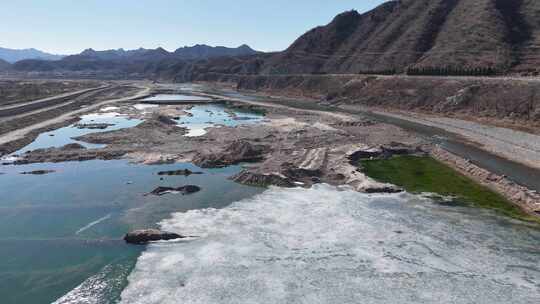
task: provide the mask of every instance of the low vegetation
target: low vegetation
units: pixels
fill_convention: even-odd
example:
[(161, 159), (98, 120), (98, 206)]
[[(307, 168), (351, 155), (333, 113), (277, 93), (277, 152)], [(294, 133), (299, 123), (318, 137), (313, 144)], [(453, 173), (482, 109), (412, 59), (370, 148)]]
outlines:
[(407, 156), (399, 156), (388, 159), (361, 160), (360, 164), (367, 175), (377, 180), (397, 185), (412, 193), (421, 193), (426, 192), (455, 197), (456, 203), (471, 206), (492, 209), (504, 215), (523, 220), (540, 222), (539, 220), (529, 216), (514, 205), (502, 196), (481, 185), (432, 158), (427, 157)]

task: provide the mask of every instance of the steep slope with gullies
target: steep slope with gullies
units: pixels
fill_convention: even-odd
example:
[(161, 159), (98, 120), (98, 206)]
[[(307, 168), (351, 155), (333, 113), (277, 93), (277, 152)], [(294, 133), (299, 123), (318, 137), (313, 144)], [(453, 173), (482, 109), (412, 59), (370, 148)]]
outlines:
[(502, 73), (513, 71), (535, 70), (540, 60), (540, 1), (534, 0), (398, 0), (388, 2), (364, 14), (351, 11), (339, 15), (328, 25), (313, 29), (295, 41), (287, 50), (274, 56), (266, 62), (261, 71), (262, 74), (344, 73), (371, 73), (396, 71), (401, 73), (409, 68), (443, 68), (450, 67), (459, 69), (491, 68)]
[(448, 65), (462, 67), (497, 67), (502, 70), (511, 66), (513, 61), (511, 54), (512, 44), (511, 38), (516, 36), (506, 23), (506, 19), (511, 19), (514, 12), (507, 5), (499, 6), (498, 3), (505, 2), (512, 2), (517, 0), (460, 0), (451, 12), (447, 15), (445, 23), (435, 40), (433, 47), (424, 54), (417, 64), (421, 66), (441, 66)]
[[(520, 71), (532, 71), (537, 70), (540, 65), (540, 1), (536, 0), (513, 0), (519, 4), (514, 10), (516, 11), (514, 19), (513, 17), (510, 21), (517, 22), (514, 27), (514, 33), (523, 33), (517, 35), (519, 44), (514, 51), (517, 59), (517, 63), (513, 70)], [(507, 2), (514, 3), (511, 1), (507, 0)], [(499, 2), (504, 2), (503, 0)]]

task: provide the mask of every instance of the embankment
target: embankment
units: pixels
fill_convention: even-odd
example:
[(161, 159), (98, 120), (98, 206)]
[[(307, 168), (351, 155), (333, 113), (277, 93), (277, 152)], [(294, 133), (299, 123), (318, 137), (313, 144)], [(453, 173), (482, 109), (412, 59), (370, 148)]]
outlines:
[(197, 80), (204, 81), (233, 83), (239, 90), (251, 90), (284, 96), (312, 98), (331, 104), (416, 112), (426, 114), (431, 114), (468, 120), (540, 134), (540, 80), (535, 79), (501, 78), (443, 77), (376, 76), (356, 75), (306, 75), (272, 76), (206, 74)]

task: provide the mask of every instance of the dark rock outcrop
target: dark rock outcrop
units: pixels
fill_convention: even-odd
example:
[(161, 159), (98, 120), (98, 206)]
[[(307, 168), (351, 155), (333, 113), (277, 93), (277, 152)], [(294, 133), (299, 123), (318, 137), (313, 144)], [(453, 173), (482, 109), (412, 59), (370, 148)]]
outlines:
[(177, 122), (171, 117), (166, 116), (162, 115), (158, 115), (156, 119), (159, 122), (166, 125), (177, 125)]
[(179, 193), (183, 195), (186, 195), (195, 193), (201, 191), (201, 188), (197, 186), (191, 185), (185, 185), (187, 186), (175, 187), (161, 187), (163, 186), (158, 187), (146, 195), (153, 195), (160, 196), (171, 193)]
[(149, 229), (145, 230), (138, 230), (128, 233), (124, 237), (124, 239), (127, 243), (139, 245), (146, 244), (153, 241), (167, 240), (171, 240), (185, 238), (184, 236), (174, 233), (168, 232), (164, 232), (159, 230), (153, 229)]
[(78, 123), (80, 124), (76, 124), (73, 126), (79, 129), (99, 129), (101, 130), (106, 129), (109, 127), (114, 126), (114, 124), (102, 123), (92, 123), (86, 124)]
[(36, 170), (34, 171), (22, 172), (19, 174), (28, 175), (43, 175), (52, 173), (56, 172), (53, 170)]
[(288, 188), (295, 187), (294, 181), (287, 177), (281, 175), (273, 174), (264, 174), (256, 173), (248, 170), (244, 170), (239, 173), (231, 177), (231, 180), (241, 184), (246, 185), (260, 187), (276, 186), (280, 187), (284, 187)]
[(179, 169), (181, 170), (163, 171), (158, 172), (159, 177), (160, 176), (165, 176), (163, 175), (170, 176), (184, 176), (197, 175), (204, 174), (201, 172), (194, 172), (188, 169)]

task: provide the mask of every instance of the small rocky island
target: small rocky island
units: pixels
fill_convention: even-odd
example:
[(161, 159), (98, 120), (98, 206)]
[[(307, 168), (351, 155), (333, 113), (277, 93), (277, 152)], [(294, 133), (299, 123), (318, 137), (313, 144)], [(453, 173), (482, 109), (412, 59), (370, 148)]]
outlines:
[(124, 239), (128, 244), (143, 245), (153, 241), (170, 240), (185, 238), (184, 236), (174, 233), (161, 231), (156, 229), (148, 229), (144, 230), (136, 230), (126, 234), (124, 237)]

